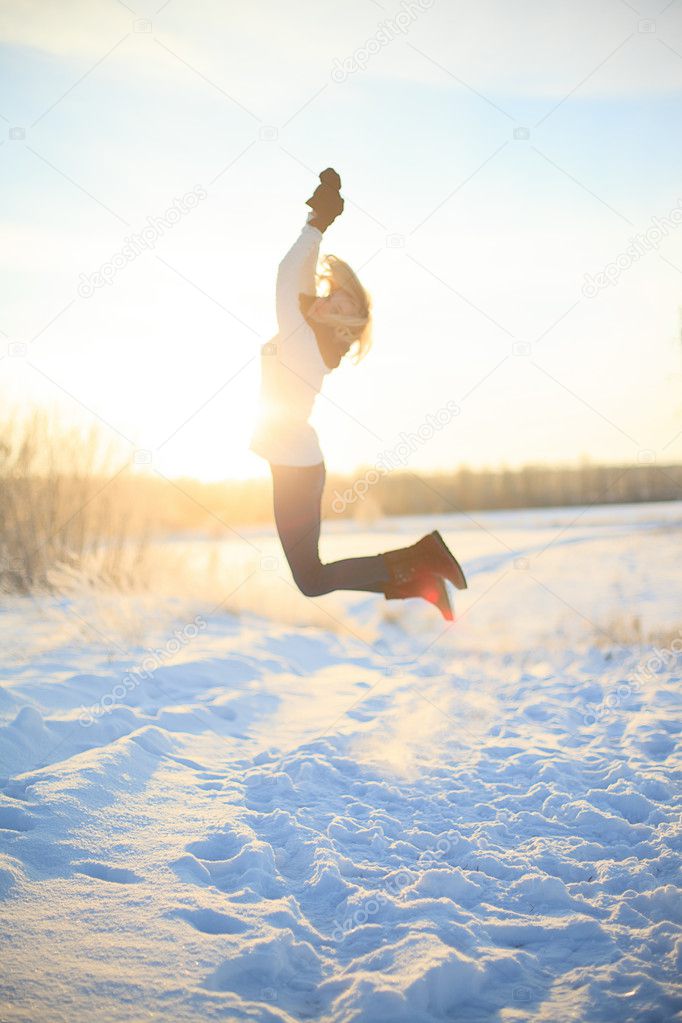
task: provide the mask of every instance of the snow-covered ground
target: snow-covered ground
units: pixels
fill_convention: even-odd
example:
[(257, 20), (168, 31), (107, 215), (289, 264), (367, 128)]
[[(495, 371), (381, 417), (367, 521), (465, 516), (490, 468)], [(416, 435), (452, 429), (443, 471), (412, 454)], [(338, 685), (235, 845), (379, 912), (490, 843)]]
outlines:
[[(252, 1020), (257, 1021), (504, 1021), (666, 1023), (682, 1014), (678, 733), (682, 666), (682, 504), (444, 516), (436, 522), (468, 571), (470, 590), (456, 596), (457, 622), (448, 625), (427, 605), (348, 593), (307, 600), (291, 584), (271, 531), (248, 530), (228, 544), (174, 542), (157, 553), (153, 591), (123, 596), (71, 582), (61, 597), (8, 600), (0, 613), (0, 984), (2, 1021)], [(326, 529), (322, 557), (375, 552), (414, 540), (437, 524), (432, 519), (400, 519)]]

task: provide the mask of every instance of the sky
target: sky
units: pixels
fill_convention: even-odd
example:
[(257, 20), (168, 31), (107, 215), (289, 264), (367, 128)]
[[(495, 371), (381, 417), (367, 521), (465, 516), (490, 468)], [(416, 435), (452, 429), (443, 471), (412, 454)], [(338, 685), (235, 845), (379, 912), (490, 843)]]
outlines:
[(260, 345), (276, 333), (274, 287), (277, 264), (301, 230), (319, 171), (332, 164), (341, 174), (347, 211), (324, 235), (320, 249), (350, 261), (374, 299), (374, 347), (360, 365), (345, 365), (326, 378), (313, 415), (330, 472), (374, 465), (409, 440), (409, 468), (418, 471), (592, 461), (665, 464), (682, 461), (682, 132), (682, 0), (529, 0), (462, 3), (457, 0), (351, 0), (347, 4), (121, 0), (0, 2), (0, 237), (0, 398), (6, 408), (47, 407), (73, 423), (99, 423), (140, 468), (209, 480), (264, 475), (268, 466), (248, 449), (258, 390)]

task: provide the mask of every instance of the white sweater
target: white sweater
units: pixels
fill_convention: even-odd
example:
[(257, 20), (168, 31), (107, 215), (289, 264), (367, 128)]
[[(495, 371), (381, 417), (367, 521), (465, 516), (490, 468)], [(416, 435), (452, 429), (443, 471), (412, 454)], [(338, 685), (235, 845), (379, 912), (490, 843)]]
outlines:
[(306, 321), (299, 307), (299, 293), (314, 295), (316, 288), (315, 275), (322, 232), (306, 222), (296, 241), (279, 264), (276, 286), (276, 310), (279, 332), (261, 348), (261, 381), (259, 418), (249, 446), (251, 450), (272, 463), (293, 466), (311, 466), (322, 462), (323, 458), (316, 432), (308, 422), (316, 396), (319, 392), (324, 376), (330, 371), (320, 353), (314, 331)]

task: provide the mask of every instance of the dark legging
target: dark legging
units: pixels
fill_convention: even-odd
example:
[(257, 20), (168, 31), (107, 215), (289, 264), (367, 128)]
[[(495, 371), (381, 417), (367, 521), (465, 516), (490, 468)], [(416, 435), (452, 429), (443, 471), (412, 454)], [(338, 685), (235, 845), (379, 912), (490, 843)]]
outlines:
[(297, 586), (305, 596), (317, 596), (336, 590), (355, 590), (382, 592), (390, 576), (381, 555), (345, 559), (326, 564), (321, 563), (318, 551), (321, 520), (321, 499), (326, 476), (324, 462), (315, 465), (302, 467), (271, 464), (275, 522), (286, 558)]

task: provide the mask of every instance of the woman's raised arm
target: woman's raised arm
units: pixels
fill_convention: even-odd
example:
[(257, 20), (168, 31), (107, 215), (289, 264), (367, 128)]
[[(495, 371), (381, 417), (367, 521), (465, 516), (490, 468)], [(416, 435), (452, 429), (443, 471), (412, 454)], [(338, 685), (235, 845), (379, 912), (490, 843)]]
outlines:
[(285, 334), (290, 334), (300, 326), (303, 319), (299, 304), (299, 296), (300, 292), (315, 295), (315, 274), (322, 232), (311, 224), (306, 222), (297, 239), (285, 255), (278, 267), (276, 289), (276, 309), (279, 331)]
[(298, 238), (279, 264), (276, 288), (276, 308), (279, 331), (287, 336), (299, 328), (304, 320), (299, 303), (300, 293), (314, 295), (316, 290), (315, 273), (322, 234), (343, 210), (344, 202), (340, 194), (341, 180), (334, 168), (328, 168), (320, 173), (320, 184), (306, 203), (311, 209), (311, 213)]

